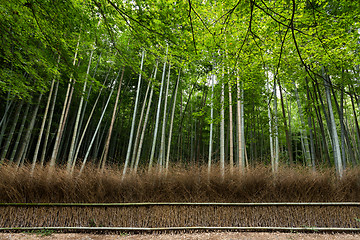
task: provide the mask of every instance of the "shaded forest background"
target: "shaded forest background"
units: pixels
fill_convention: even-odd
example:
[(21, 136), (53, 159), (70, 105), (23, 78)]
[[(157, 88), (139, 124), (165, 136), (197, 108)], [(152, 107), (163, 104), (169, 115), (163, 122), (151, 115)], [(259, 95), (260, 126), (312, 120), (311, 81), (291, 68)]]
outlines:
[(171, 1), (157, 0), (135, 1), (102, 0), (96, 1), (48, 1), (23, 0), (1, 2), (0, 87), (0, 162), (20, 167), (30, 164), (32, 173), (37, 165), (64, 166), (67, 172), (84, 171), (84, 167), (91, 163), (100, 169), (110, 165), (120, 166), (123, 176), (139, 168), (165, 170), (175, 164), (202, 166), (207, 164), (209, 172), (215, 163), (221, 175), (260, 164), (270, 165), (273, 172), (278, 172), (279, 164), (304, 166), (317, 170), (326, 167), (334, 168), (337, 176), (343, 177), (343, 171), (359, 164), (360, 154), (360, 141), (359, 116), (360, 112), (359, 47), (359, 26), (360, 6), (354, 1), (291, 0), (273, 1), (210, 1)]

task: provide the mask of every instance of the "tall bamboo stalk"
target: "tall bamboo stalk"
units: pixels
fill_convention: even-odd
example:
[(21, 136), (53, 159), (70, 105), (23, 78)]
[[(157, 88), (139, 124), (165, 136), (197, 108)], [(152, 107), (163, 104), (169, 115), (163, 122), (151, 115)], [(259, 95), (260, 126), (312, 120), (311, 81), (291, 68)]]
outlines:
[(225, 134), (225, 122), (224, 103), (224, 83), (222, 83), (221, 88), (220, 105), (221, 103), (220, 116), (220, 169), (222, 178), (224, 178), (225, 172), (225, 138), (224, 140)]
[(216, 76), (217, 75), (211, 74), (210, 77), (210, 82), (212, 90), (211, 91), (211, 104), (210, 121), (210, 131), (209, 144), (209, 148), (208, 165), (208, 173), (210, 174), (212, 162), (212, 155), (213, 137), (213, 106), (214, 88), (214, 83)]
[(131, 156), (131, 152), (132, 148), (134, 131), (135, 127), (137, 110), (138, 106), (141, 83), (141, 80), (143, 67), (143, 63), (145, 54), (145, 50), (143, 50), (142, 53), (140, 70), (136, 96), (134, 108), (132, 122), (129, 140), (127, 153), (123, 171), (123, 175), (122, 178), (124, 178), (128, 167), (130, 158)]
[(341, 154), (339, 141), (336, 126), (335, 119), (332, 107), (332, 103), (331, 99), (329, 81), (330, 81), (329, 76), (325, 75), (323, 72), (324, 78), (325, 76), (324, 81), (326, 97), (327, 102), (328, 106), (329, 116), (331, 131), (331, 136), (333, 145), (334, 155), (334, 159), (336, 171), (339, 177), (342, 178), (343, 174), (343, 167)]
[(230, 167), (230, 171), (232, 174), (233, 170), (234, 160), (234, 155), (233, 138), (233, 123), (232, 100), (232, 93), (231, 82), (228, 83), (229, 93), (228, 92), (229, 96), (229, 134), (230, 148), (230, 152), (229, 157), (230, 157), (229, 161)]
[[(54, 147), (50, 161), (50, 169), (52, 169), (55, 165), (59, 149), (61, 139), (64, 127), (67, 117), (68, 110), (70, 106), (72, 95), (73, 89), (73, 85), (72, 87), (73, 82), (72, 75), (69, 80), (67, 91), (65, 97), (64, 103), (61, 116), (55, 141)], [(80, 33), (79, 35), (73, 60), (73, 66), (75, 66), (79, 49), (80, 37)]]
[(167, 106), (168, 94), (169, 88), (170, 76), (171, 64), (169, 64), (168, 77), (166, 84), (166, 88), (164, 98), (164, 104), (163, 117), (163, 121), (161, 138), (161, 142), (159, 154), (159, 160), (158, 160), (160, 172), (163, 166), (163, 162), (165, 158), (165, 144), (166, 128), (167, 118), (166, 120)]
[(26, 120), (29, 112), (30, 107), (30, 103), (27, 103), (26, 109), (24, 115), (21, 117), (23, 118), (21, 123), (20, 128), (18, 132), (17, 138), (14, 145), (10, 158), (9, 163), (12, 163), (15, 157), (15, 155), (18, 149), (18, 146), (20, 142), (21, 136), (22, 136), (25, 125)]
[[(74, 156), (74, 160), (72, 163), (71, 173), (72, 173), (75, 167), (78, 155), (87, 130), (91, 121), (93, 115), (96, 108), (102, 92), (104, 88), (105, 87), (101, 87), (92, 109), (85, 126), (83, 130), (82, 129), (82, 134), (79, 141), (77, 145), (78, 145)], [(107, 74), (103, 83), (103, 86), (105, 86), (111, 70), (111, 68), (109, 68), (109, 70)], [(115, 80), (115, 83), (120, 73), (120, 70)]]
[(162, 79), (160, 89), (158, 104), (157, 109), (156, 119), (154, 133), (153, 141), (152, 146), (149, 163), (149, 170), (151, 170), (154, 159), (156, 144), (158, 129), (158, 127), (160, 119), (161, 104), (163, 88), (165, 78), (166, 66), (168, 50), (168, 46), (167, 45), (166, 52), (164, 59), (164, 62), (162, 75)]
[[(92, 147), (95, 140), (97, 134), (100, 128), (100, 126), (104, 116), (109, 103), (114, 89), (114, 87), (112, 87), (106, 103), (104, 107), (101, 115), (94, 133), (89, 146), (88, 147), (87, 151), (83, 160), (82, 166), (81, 166), (79, 174), (83, 174), (82, 173), (84, 169), (88, 158)], [(114, 82), (115, 85), (116, 83), (117, 77)], [(73, 163), (73, 167), (74, 169), (74, 165)], [(119, 77), (119, 74), (118, 75)]]
[(110, 142), (114, 124), (115, 122), (118, 104), (120, 95), (122, 82), (125, 70), (125, 67), (123, 67), (122, 72), (120, 79), (120, 81), (118, 85), (118, 89), (114, 106), (112, 117), (108, 133), (105, 143), (104, 152), (104, 154), (101, 161), (102, 163), (102, 167), (100, 168), (104, 169), (108, 154)]
[(13, 120), (11, 121), (13, 122), (10, 130), (9, 135), (6, 141), (5, 145), (1, 154), (0, 161), (0, 165), (3, 163), (9, 149), (10, 144), (13, 137), (18, 120), (21, 112), (21, 109), (23, 105), (23, 99), (18, 105), (15, 112), (15, 116)]
[(22, 161), (24, 160), (25, 156), (26, 149), (27, 149), (30, 142), (31, 135), (33, 132), (34, 127), (36, 120), (37, 115), (40, 104), (43, 94), (39, 94), (41, 95), (38, 97), (37, 105), (36, 103), (33, 113), (28, 129), (18, 153), (17, 157), (16, 162), (17, 167), (19, 167)]
[(166, 173), (168, 173), (169, 163), (170, 154), (171, 146), (172, 132), (174, 119), (176, 103), (178, 87), (180, 80), (180, 74), (181, 70), (179, 70), (177, 82), (175, 88), (174, 98), (172, 110), (171, 117), (169, 132), (168, 141), (167, 151), (166, 158)]
[[(149, 97), (148, 104), (145, 116), (144, 124), (141, 134), (138, 148), (137, 152), (136, 157), (134, 168), (134, 171), (136, 174), (138, 166), (141, 154), (143, 144), (145, 133), (145, 132), (147, 129), (147, 124), (149, 116), (149, 114), (151, 106), (154, 89), (155, 88), (151, 87), (150, 95)], [(153, 79), (156, 79), (157, 72), (158, 66), (158, 60), (156, 63)]]
[[(45, 127), (47, 117), (49, 109), (55, 83), (56, 79), (56, 74), (52, 80), (48, 98), (47, 103), (45, 109), (44, 115), (42, 121), (38, 138), (34, 154), (32, 163), (31, 174), (32, 174), (35, 168), (36, 163), (38, 155), (41, 142), (43, 134)], [(60, 56), (59, 54), (57, 64), (59, 64), (60, 60)]]
[(132, 169), (134, 168), (136, 156), (138, 148), (140, 135), (143, 124), (143, 120), (146, 106), (147, 100), (151, 86), (151, 80), (150, 82), (149, 80), (148, 85), (145, 95), (140, 114), (138, 126), (137, 128), (133, 151), (130, 165), (130, 169)]
[(94, 50), (91, 50), (91, 53), (89, 59), (86, 75), (81, 95), (79, 106), (77, 114), (73, 131), (73, 134), (70, 146), (70, 148), (67, 163), (67, 171), (70, 172), (72, 164), (74, 155), (76, 141), (78, 133), (78, 129), (81, 115), (82, 111), (82, 108), (84, 100), (84, 96), (86, 89), (87, 85), (87, 81), (90, 69), (92, 58)]
[(301, 139), (303, 143), (304, 147), (304, 152), (306, 164), (308, 167), (312, 166), (315, 171), (315, 164), (313, 163), (311, 158), (309, 144), (308, 139), (303, 112), (299, 96), (297, 87), (294, 81), (293, 82), (295, 93), (295, 95), (298, 107), (298, 111), (300, 119), (301, 125), (300, 129)]

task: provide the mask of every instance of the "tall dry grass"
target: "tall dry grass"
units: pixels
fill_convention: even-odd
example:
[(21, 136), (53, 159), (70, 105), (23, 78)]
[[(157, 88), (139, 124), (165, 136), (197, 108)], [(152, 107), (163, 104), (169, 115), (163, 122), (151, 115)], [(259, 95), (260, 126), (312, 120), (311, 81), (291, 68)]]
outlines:
[(56, 168), (51, 176), (48, 169), (38, 167), (33, 175), (30, 174), (30, 167), (23, 167), (19, 169), (9, 165), (5, 165), (0, 168), (0, 202), (126, 202), (330, 202), (334, 201), (339, 202), (360, 201), (360, 169), (353, 169), (347, 170), (343, 178), (339, 179), (335, 176), (332, 170), (324, 170), (317, 172), (302, 168), (295, 168), (281, 167), (277, 175), (271, 174), (271, 168), (264, 166), (259, 166), (249, 169), (243, 173), (236, 170), (232, 175), (227, 169), (223, 181), (218, 168), (214, 168), (209, 176), (206, 167), (172, 167), (167, 176), (158, 172), (155, 168), (153, 172), (142, 171), (137, 174), (130, 174), (122, 181), (121, 171), (115, 168), (111, 168), (101, 173), (94, 167), (88, 167), (80, 177), (77, 169), (71, 177), (63, 168)]

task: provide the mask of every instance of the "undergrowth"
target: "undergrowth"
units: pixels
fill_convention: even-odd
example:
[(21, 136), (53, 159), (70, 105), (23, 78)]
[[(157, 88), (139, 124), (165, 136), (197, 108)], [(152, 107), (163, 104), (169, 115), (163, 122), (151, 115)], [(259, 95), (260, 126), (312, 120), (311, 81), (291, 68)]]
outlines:
[(281, 167), (276, 175), (271, 172), (271, 167), (261, 166), (250, 168), (241, 173), (236, 167), (231, 175), (228, 168), (222, 178), (219, 168), (214, 167), (209, 175), (206, 167), (172, 167), (166, 176), (164, 170), (161, 174), (155, 167), (151, 172), (142, 170), (136, 174), (128, 174), (126, 178), (122, 181), (122, 171), (114, 167), (107, 169), (102, 173), (94, 167), (88, 167), (83, 174), (79, 176), (79, 170), (74, 171), (73, 175), (68, 174), (64, 168), (58, 167), (50, 174), (48, 168), (37, 167), (34, 174), (30, 175), (30, 166), (25, 166), (19, 169), (9, 165), (3, 165), (0, 169), (0, 202), (100, 202), (231, 202), (345, 202), (360, 201), (360, 169), (356, 168), (347, 170), (342, 179), (338, 179), (332, 170), (323, 170), (315, 172), (304, 168), (297, 168)]

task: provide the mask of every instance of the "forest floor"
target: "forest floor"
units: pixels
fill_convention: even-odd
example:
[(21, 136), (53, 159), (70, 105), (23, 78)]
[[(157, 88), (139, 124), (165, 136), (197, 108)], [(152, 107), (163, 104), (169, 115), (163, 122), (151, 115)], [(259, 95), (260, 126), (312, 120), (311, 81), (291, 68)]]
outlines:
[(338, 240), (342, 239), (347, 240), (351, 240), (360, 239), (360, 234), (346, 234), (338, 233), (334, 234), (310, 233), (282, 233), (276, 232), (272, 233), (258, 232), (211, 232), (209, 233), (194, 233), (172, 234), (145, 234), (123, 235), (111, 235), (89, 234), (67, 233), (55, 233), (48, 236), (42, 236), (38, 234), (24, 233), (0, 233), (0, 240), (119, 240), (172, 240), (174, 239), (179, 240), (233, 240), (237, 239), (246, 240), (307, 240), (313, 239), (320, 240)]

